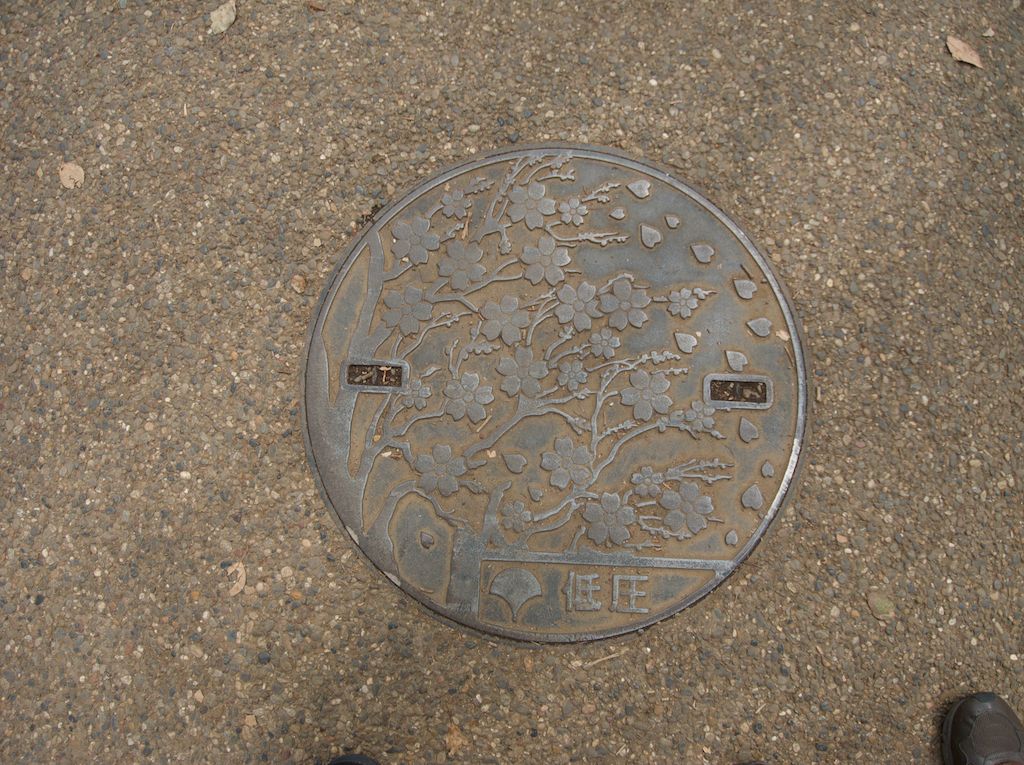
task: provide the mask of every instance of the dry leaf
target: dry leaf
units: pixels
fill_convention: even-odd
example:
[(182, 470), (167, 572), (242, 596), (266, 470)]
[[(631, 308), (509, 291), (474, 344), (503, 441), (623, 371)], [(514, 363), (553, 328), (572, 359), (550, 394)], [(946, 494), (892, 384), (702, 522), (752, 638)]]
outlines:
[(990, 26), (987, 30), (982, 33), (982, 36), (988, 38), (996, 36), (995, 35), (995, 31)]
[(62, 186), (69, 189), (78, 188), (82, 186), (84, 182), (84, 171), (82, 167), (74, 163), (65, 162), (60, 165), (59, 170), (59, 176)]
[(892, 599), (887, 594), (877, 591), (873, 591), (868, 594), (867, 599), (868, 605), (873, 615), (879, 620), (885, 622), (895, 618), (896, 606)]
[(246, 582), (246, 571), (243, 563), (239, 561), (234, 563), (227, 568), (226, 572), (230, 575), (237, 571), (238, 573), (235, 583), (231, 587), (228, 592), (228, 597), (233, 597), (241, 593), (245, 586)]
[(456, 756), (469, 742), (468, 740), (454, 723), (450, 723), (445, 738), (445, 742), (448, 756)]
[(210, 14), (211, 25), (209, 30), (209, 34), (222, 34), (232, 25), (236, 18), (236, 5), (235, 0), (227, 0)]
[(978, 68), (983, 68), (980, 57), (974, 49), (966, 43), (951, 35), (947, 37), (946, 44), (949, 51), (955, 60), (969, 64)]

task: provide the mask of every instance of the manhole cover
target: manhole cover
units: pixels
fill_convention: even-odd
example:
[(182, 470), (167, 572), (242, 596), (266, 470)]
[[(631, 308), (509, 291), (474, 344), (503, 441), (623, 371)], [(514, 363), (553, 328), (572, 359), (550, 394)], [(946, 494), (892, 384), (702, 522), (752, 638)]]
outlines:
[(378, 214), (345, 255), (324, 295), (311, 333), (304, 375), (304, 420), (311, 463), (328, 503), (364, 554), (401, 588), (444, 617), (486, 632), (535, 641), (571, 641), (604, 637), (643, 627), (691, 604), (721, 582), (757, 544), (792, 486), (805, 424), (806, 380), (796, 320), (777, 280), (745, 234), (702, 196), (661, 170), (606, 150), (558, 146), (504, 151), (449, 169)]

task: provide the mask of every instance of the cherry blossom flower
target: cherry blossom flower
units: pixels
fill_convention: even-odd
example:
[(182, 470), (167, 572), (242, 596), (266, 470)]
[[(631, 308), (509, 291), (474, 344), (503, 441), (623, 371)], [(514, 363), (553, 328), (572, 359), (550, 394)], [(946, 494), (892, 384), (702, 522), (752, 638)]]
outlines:
[(389, 291), (384, 295), (384, 302), (388, 309), (381, 315), (386, 326), (391, 327), (398, 326), (401, 333), (408, 336), (418, 331), (420, 327), (420, 321), (426, 321), (430, 319), (432, 314), (432, 305), (423, 299), (424, 295), (422, 290), (413, 286), (408, 286), (403, 292)]
[(545, 196), (546, 190), (543, 184), (536, 182), (531, 182), (528, 187), (516, 186), (510, 191), (508, 197), (511, 204), (508, 211), (512, 222), (518, 222), (525, 219), (527, 227), (532, 230), (542, 227), (544, 223), (544, 215), (550, 215), (556, 213), (556, 205), (555, 201)]
[(588, 502), (582, 517), (589, 523), (586, 534), (596, 544), (609, 546), (613, 544), (622, 545), (631, 536), (627, 527), (635, 522), (636, 516), (634, 509), (627, 505), (623, 505), (621, 499), (618, 494), (606, 492), (602, 494), (599, 502)]
[(472, 203), (465, 195), (463, 191), (459, 189), (455, 189), (442, 195), (442, 214), (446, 217), (450, 218), (454, 217), (460, 220), (465, 217), (468, 209)]
[(519, 308), (519, 301), (517, 297), (505, 294), (499, 302), (489, 301), (483, 306), (481, 313), (485, 320), (481, 327), (481, 331), (488, 340), (494, 340), (500, 335), (503, 341), (508, 345), (512, 345), (521, 339), (521, 330), (529, 325), (529, 317), (527, 311)]
[(686, 288), (676, 291), (669, 292), (669, 306), (667, 310), (670, 314), (684, 318), (688, 318), (698, 306), (699, 302), (698, 298), (691, 289)]
[(519, 393), (529, 397), (537, 397), (541, 391), (540, 381), (548, 374), (548, 368), (545, 362), (541, 361), (535, 362), (532, 349), (521, 347), (515, 350), (514, 358), (505, 357), (500, 360), (497, 366), (497, 371), (505, 377), (500, 388), (511, 396), (515, 396)]
[(559, 374), (557, 378), (559, 384), (568, 388), (569, 391), (574, 392), (578, 390), (581, 384), (586, 382), (588, 374), (581, 360), (568, 358), (562, 360), (559, 364)]
[(711, 406), (700, 400), (696, 400), (691, 403), (691, 408), (684, 413), (684, 420), (694, 428), (697, 432), (709, 431), (713, 429), (715, 423), (714, 419), (715, 409)]
[(613, 357), (615, 353), (615, 349), (619, 347), (621, 343), (620, 339), (608, 328), (603, 328), (590, 336), (591, 352), (595, 357), (609, 359)]
[(694, 535), (708, 526), (707, 516), (713, 512), (713, 505), (710, 497), (701, 495), (699, 487), (696, 483), (681, 483), (678, 491), (670, 490), (664, 491), (658, 501), (660, 505), (669, 511), (664, 518), (665, 525), (674, 532), (679, 532), (685, 527)]
[(559, 303), (555, 310), (555, 314), (559, 322), (563, 324), (572, 323), (577, 331), (589, 330), (592, 326), (592, 319), (599, 318), (602, 314), (596, 296), (597, 288), (587, 282), (583, 282), (577, 287), (567, 284), (563, 285), (557, 292)]
[(432, 394), (432, 388), (419, 379), (415, 379), (410, 383), (408, 391), (401, 398), (401, 404), (405, 407), (410, 408), (414, 407), (418, 410), (424, 409), (428, 399)]
[(551, 472), (550, 483), (557, 488), (564, 489), (571, 482), (582, 485), (592, 477), (591, 456), (585, 446), (575, 445), (569, 437), (560, 437), (555, 439), (555, 452), (546, 452), (542, 453), (541, 468)]
[(392, 253), (399, 258), (408, 258), (412, 263), (421, 264), (427, 261), (429, 251), (439, 250), (440, 242), (438, 235), (429, 232), (430, 221), (425, 218), (417, 216), (408, 221), (400, 221), (392, 226), (392, 234), (395, 239), (392, 249)]
[(452, 447), (448, 445), (435, 445), (429, 455), (421, 455), (416, 458), (413, 464), (414, 469), (421, 474), (416, 485), (425, 492), (430, 493), (436, 490), (444, 496), (449, 496), (455, 493), (459, 487), (458, 477), (467, 472), (467, 464), (463, 457), (453, 455)]
[(634, 473), (631, 477), (631, 481), (635, 487), (634, 491), (637, 496), (644, 497), (658, 497), (662, 492), (662, 484), (665, 479), (664, 474), (654, 472), (653, 467), (644, 465), (638, 473)]
[(532, 519), (531, 513), (525, 509), (524, 502), (517, 500), (505, 505), (501, 511), (503, 517), (501, 523), (504, 528), (518, 532), (524, 531), (526, 526)]
[(644, 421), (650, 420), (655, 411), (661, 414), (667, 414), (672, 404), (672, 399), (664, 393), (669, 389), (670, 383), (663, 372), (656, 372), (652, 375), (643, 370), (634, 370), (629, 377), (630, 386), (621, 391), (621, 400), (623, 404), (633, 407), (633, 415), (636, 419)]
[(522, 262), (527, 265), (524, 274), (526, 279), (535, 285), (545, 279), (552, 287), (565, 280), (565, 275), (561, 267), (569, 264), (571, 259), (566, 247), (556, 247), (556, 242), (551, 236), (543, 235), (540, 239), (537, 247), (525, 246), (521, 258)]
[(443, 390), (443, 394), (446, 399), (444, 411), (457, 421), (468, 415), (471, 422), (475, 423), (482, 420), (487, 416), (483, 405), (490, 403), (494, 400), (491, 386), (481, 386), (479, 374), (474, 373), (463, 373), (459, 380), (449, 380)]
[(442, 256), (438, 262), (438, 272), (440, 276), (449, 277), (449, 283), (453, 289), (460, 291), (467, 289), (471, 283), (479, 281), (486, 272), (485, 267), (479, 263), (483, 255), (482, 247), (474, 243), (465, 243), (459, 240), (452, 240), (447, 245), (446, 254)]
[(628, 324), (638, 328), (642, 326), (648, 319), (647, 314), (642, 309), (651, 303), (651, 299), (643, 289), (634, 288), (630, 282), (624, 279), (618, 279), (613, 285), (610, 293), (601, 294), (601, 309), (609, 315), (608, 322), (610, 326), (620, 330), (624, 329)]
[(576, 226), (580, 226), (588, 211), (587, 206), (581, 202), (579, 198), (574, 196), (565, 201), (561, 202), (558, 206), (561, 221), (566, 224), (571, 224)]

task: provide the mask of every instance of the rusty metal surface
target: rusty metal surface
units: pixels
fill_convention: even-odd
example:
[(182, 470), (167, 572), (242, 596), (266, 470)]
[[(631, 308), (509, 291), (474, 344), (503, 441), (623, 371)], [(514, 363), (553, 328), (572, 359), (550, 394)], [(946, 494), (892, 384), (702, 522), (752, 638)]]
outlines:
[(346, 253), (326, 290), (311, 331), (303, 380), (304, 424), (311, 465), (328, 504), (365, 555), (396, 584), (440, 615), (484, 632), (531, 641), (583, 641), (638, 629), (684, 608), (717, 586), (753, 548), (779, 510), (798, 468), (806, 417), (806, 380), (797, 322), (775, 276), (742, 230), (706, 199), (663, 171), (602, 148), (556, 146), (504, 151), (447, 170), (377, 215)]

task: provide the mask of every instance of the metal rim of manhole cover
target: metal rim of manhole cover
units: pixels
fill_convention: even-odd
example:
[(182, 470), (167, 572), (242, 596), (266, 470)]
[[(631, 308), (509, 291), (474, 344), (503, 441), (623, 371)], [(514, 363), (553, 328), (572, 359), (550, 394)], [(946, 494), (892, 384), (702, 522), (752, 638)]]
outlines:
[(321, 297), (307, 346), (303, 382), (303, 424), (311, 466), (325, 500), (363, 554), (393, 582), (442, 617), (486, 633), (530, 641), (565, 642), (607, 637), (645, 627), (692, 604), (722, 582), (756, 546), (791, 489), (801, 453), (806, 421), (806, 376), (797, 320), (777, 278), (744, 231), (700, 194), (662, 170), (605, 148), (555, 145), (503, 150), (448, 168), (380, 212), (347, 250)]

